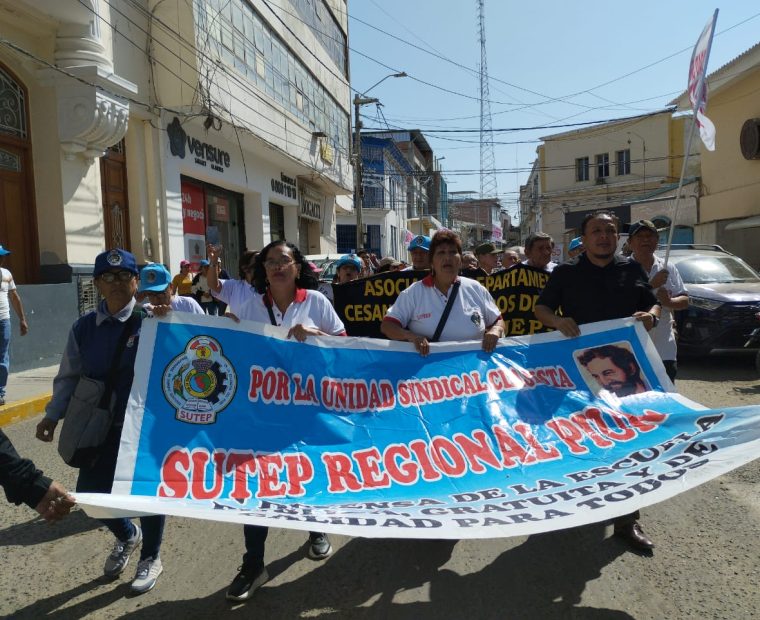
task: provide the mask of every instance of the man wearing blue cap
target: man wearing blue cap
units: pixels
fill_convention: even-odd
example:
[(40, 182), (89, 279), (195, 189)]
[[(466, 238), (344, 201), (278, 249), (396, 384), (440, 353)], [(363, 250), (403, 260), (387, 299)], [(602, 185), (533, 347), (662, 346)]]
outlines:
[(2, 281), (0, 287), (0, 406), (5, 405), (5, 398), (9, 369), (10, 358), (9, 354), (11, 333), (10, 310), (11, 304), (20, 320), (20, 332), (22, 336), (28, 334), (28, 326), (25, 316), (23, 306), (12, 275), (10, 271), (2, 267), (5, 257), (11, 252), (0, 245), (0, 272)]
[(358, 279), (362, 268), (362, 261), (356, 254), (351, 254), (341, 257), (336, 264), (336, 275), (337, 283), (340, 284), (356, 280)]
[(163, 265), (155, 263), (146, 266), (141, 270), (139, 282), (138, 293), (143, 293), (149, 302), (143, 305), (147, 312), (152, 313), (156, 307), (170, 307), (172, 311), (199, 314), (204, 314), (203, 310), (196, 300), (190, 297), (175, 295), (173, 291), (171, 274)]
[(431, 241), (430, 237), (424, 235), (420, 235), (413, 238), (408, 247), (412, 262), (411, 270), (420, 271), (430, 269), (430, 263), (429, 250)]
[[(113, 414), (113, 419), (104, 443), (96, 448), (79, 470), (76, 492), (110, 493), (113, 484), (120, 443), (133, 376), (140, 330), (145, 313), (135, 307), (138, 273), (135, 257), (124, 249), (114, 249), (100, 254), (96, 258), (93, 273), (96, 287), (103, 298), (96, 309), (77, 320), (72, 327), (53, 386), (53, 395), (45, 410), (45, 416), (36, 429), (36, 437), (45, 442), (52, 442), (57, 424), (65, 415), (81, 379), (86, 378), (104, 383), (103, 401)], [(165, 520), (163, 516), (140, 517), (140, 527), (125, 517), (100, 520), (116, 537), (113, 547), (104, 564), (103, 573), (108, 578), (116, 578), (124, 571), (133, 552), (142, 544), (137, 570), (131, 588), (133, 593), (144, 593), (153, 588), (163, 569), (159, 553)]]

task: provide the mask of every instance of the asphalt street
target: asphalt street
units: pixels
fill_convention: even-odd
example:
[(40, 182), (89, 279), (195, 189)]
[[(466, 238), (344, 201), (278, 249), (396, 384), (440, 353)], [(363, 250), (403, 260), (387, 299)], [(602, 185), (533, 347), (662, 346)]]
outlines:
[[(247, 604), (229, 605), (223, 596), (240, 563), (243, 546), (241, 526), (175, 518), (168, 519), (162, 551), (164, 572), (154, 590), (142, 596), (129, 595), (134, 562), (117, 581), (106, 581), (99, 575), (113, 538), (79, 509), (63, 522), (49, 527), (26, 508), (0, 503), (2, 563), (0, 570), (0, 616), (19, 619), (132, 618), (141, 619), (247, 617), (293, 618), (308, 617), (351, 618), (519, 618), (638, 619), (723, 618), (733, 620), (760, 617), (760, 459), (715, 480), (643, 511), (642, 524), (657, 546), (652, 556), (634, 553), (611, 535), (611, 526), (600, 524), (536, 536), (472, 541), (377, 540), (332, 536), (334, 555), (322, 563), (306, 558), (306, 533), (272, 529), (266, 552), (271, 579)], [(760, 382), (750, 357), (719, 357), (682, 363), (677, 387), (689, 398), (713, 408), (760, 403)], [(73, 488), (76, 472), (62, 464), (53, 444), (43, 444), (32, 437), (38, 416), (4, 428), (21, 453), (34, 459), (46, 472)]]

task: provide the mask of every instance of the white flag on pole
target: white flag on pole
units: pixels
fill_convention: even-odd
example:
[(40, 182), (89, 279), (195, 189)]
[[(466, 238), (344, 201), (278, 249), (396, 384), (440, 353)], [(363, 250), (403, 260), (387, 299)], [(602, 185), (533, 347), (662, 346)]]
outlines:
[(688, 87), (689, 97), (702, 140), (706, 148), (710, 151), (715, 151), (715, 126), (705, 114), (707, 102), (707, 83), (705, 76), (718, 12), (717, 8), (715, 13), (702, 32), (694, 48), (690, 63)]

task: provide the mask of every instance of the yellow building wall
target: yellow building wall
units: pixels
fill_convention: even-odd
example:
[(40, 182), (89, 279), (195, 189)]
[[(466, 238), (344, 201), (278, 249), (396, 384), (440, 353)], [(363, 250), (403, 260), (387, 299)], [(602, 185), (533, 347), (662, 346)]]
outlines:
[(701, 161), (704, 194), (700, 202), (700, 221), (706, 222), (760, 215), (760, 160), (745, 160), (741, 153), (739, 139), (742, 125), (747, 119), (760, 117), (760, 66), (735, 84), (727, 86), (708, 101), (707, 115), (716, 126), (716, 149), (713, 153), (702, 148)]

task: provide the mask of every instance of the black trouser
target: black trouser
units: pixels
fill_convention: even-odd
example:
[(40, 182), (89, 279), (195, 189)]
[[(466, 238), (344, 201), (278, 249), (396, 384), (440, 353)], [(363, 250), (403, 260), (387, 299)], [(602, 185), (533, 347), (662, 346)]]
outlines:
[[(247, 566), (263, 565), (264, 561), (265, 544), (267, 537), (269, 528), (265, 526), (251, 525), (244, 525), (244, 533), (246, 552), (243, 558), (243, 564)], [(319, 534), (314, 532), (310, 532), (310, 537)]]
[[(110, 493), (112, 489), (117, 461), (121, 432), (121, 428), (115, 427), (111, 430), (100, 455), (92, 465), (80, 468), (76, 488), (77, 492), (89, 492)], [(163, 515), (140, 517), (143, 534), (143, 540), (140, 556), (141, 560), (151, 557), (158, 557), (164, 528), (165, 519)], [(122, 517), (98, 520), (109, 529), (119, 541), (125, 542), (137, 531), (129, 518)]]
[(614, 519), (613, 524), (616, 527), (620, 527), (633, 524), (635, 522), (640, 518), (640, 513), (638, 510), (633, 513), (627, 514)]

